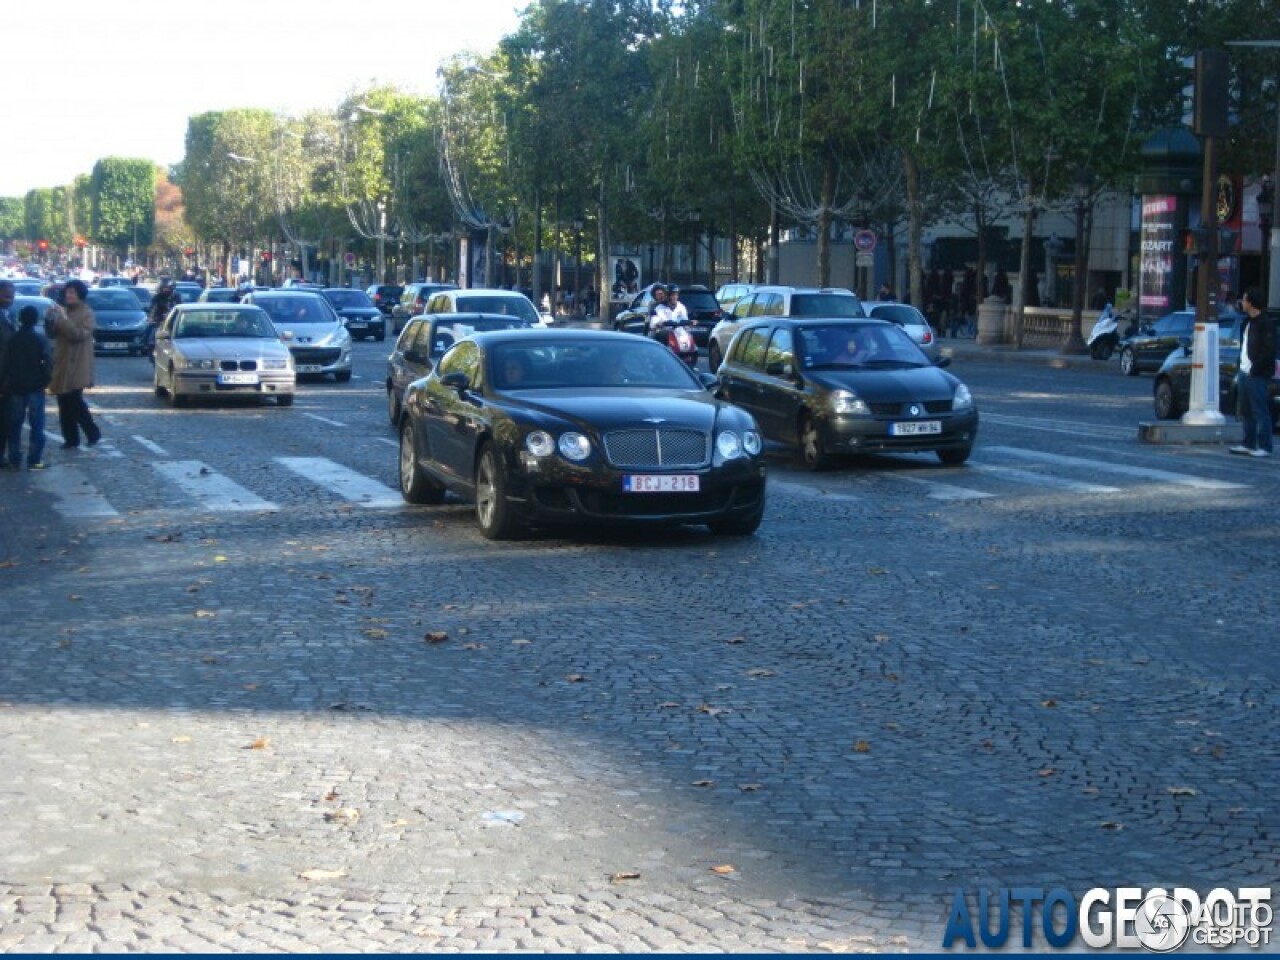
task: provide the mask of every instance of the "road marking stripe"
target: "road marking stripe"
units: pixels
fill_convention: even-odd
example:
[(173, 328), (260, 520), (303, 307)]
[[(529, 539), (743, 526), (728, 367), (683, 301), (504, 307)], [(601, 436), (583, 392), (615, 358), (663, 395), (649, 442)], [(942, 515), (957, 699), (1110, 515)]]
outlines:
[(133, 435), (132, 439), (140, 445), (151, 452), (159, 456), (167, 457), (168, 453), (160, 446), (147, 438), (137, 435)]
[(399, 442), (386, 437), (379, 437), (374, 439), (378, 441), (396, 448), (399, 449)]
[(337, 421), (309, 412), (303, 412), (303, 416), (337, 427), (346, 427), (347, 424)]
[(865, 499), (859, 495), (819, 488), (801, 482), (780, 480), (771, 478), (768, 482), (770, 489), (780, 489), (787, 492), (816, 499), (836, 501), (857, 501)]
[(151, 464), (156, 471), (177, 485), (187, 494), (198, 501), (203, 509), (218, 512), (260, 511), (279, 510), (277, 505), (260, 497), (221, 474), (194, 460), (155, 462)]
[(1035, 485), (1083, 493), (1112, 493), (1119, 492), (1120, 488), (1071, 480), (1053, 475), (1001, 465), (970, 463), (968, 468), (1005, 477)]
[(957, 500), (972, 500), (990, 498), (995, 494), (975, 490), (968, 488), (932, 480), (900, 472), (891, 472), (886, 475), (915, 484), (929, 487), (931, 491), (925, 495), (931, 499), (948, 501)]
[(117, 512), (88, 481), (77, 467), (61, 464), (54, 468), (46, 471), (32, 473), (28, 475), (35, 488), (55, 497), (54, 509), (68, 519), (80, 519), (118, 516)]
[(994, 446), (983, 446), (982, 452), (998, 454), (1063, 466), (1076, 467), (1201, 489), (1227, 490), (1232, 489), (1244, 489), (1247, 485), (1211, 479), (1156, 469), (1139, 467), (1012, 447)]
[(325, 458), (276, 457), (276, 461), (294, 473), (362, 507), (385, 509), (405, 506), (405, 502), (399, 492), (352, 469)]
[(1085, 437), (1110, 436), (1120, 438), (1131, 438), (1135, 429), (1131, 427), (1122, 428), (1106, 425), (1077, 424), (1080, 429), (1074, 428), (1071, 422), (1057, 422), (993, 413), (984, 410), (981, 414), (981, 419), (986, 422), (1054, 433)]

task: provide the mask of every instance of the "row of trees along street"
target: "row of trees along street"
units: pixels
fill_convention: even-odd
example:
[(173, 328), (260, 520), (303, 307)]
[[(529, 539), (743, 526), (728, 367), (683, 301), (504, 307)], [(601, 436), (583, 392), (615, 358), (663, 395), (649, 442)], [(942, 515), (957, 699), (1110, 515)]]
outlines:
[[(1073, 186), (1088, 170), (1092, 202), (1102, 190), (1129, 190), (1147, 134), (1180, 123), (1189, 72), (1180, 59), (1201, 48), (1217, 48), (1277, 19), (1276, 0), (1211, 0), (1174, 4), (1161, 0), (686, 0), (537, 0), (523, 12), (518, 28), (489, 53), (457, 56), (426, 81), (436, 92), (422, 97), (385, 86), (353, 91), (334, 109), (286, 119), (253, 108), (192, 116), (182, 161), (155, 182), (180, 186), (189, 236), (160, 229), (159, 213), (120, 221), (100, 166), (141, 162), (101, 160), (89, 183), (27, 194), (20, 215), (6, 202), (0, 235), (68, 239), (86, 223), (93, 242), (118, 246), (134, 241), (159, 253), (194, 243), (214, 257), (285, 241), (339, 262), (348, 250), (377, 261), (380, 276), (403, 256), (439, 275), (461, 233), (486, 237), (489, 257), (502, 246), (503, 281), (541, 287), (529, 269), (547, 246), (570, 251), (584, 227), (597, 290), (608, 290), (607, 255), (615, 243), (659, 249), (658, 275), (670, 275), (673, 245), (691, 247), (696, 280), (716, 277), (714, 238), (731, 238), (731, 274), (745, 258), (762, 274), (765, 252), (790, 225), (814, 231), (820, 283), (830, 282), (830, 226), (838, 221), (906, 238), (909, 259), (912, 301), (921, 302), (921, 236), (928, 225), (943, 220), (961, 222), (978, 239), (979, 269), (985, 272), (987, 225), (1021, 218), (1026, 236), (1043, 209), (1076, 210)], [(1280, 55), (1270, 50), (1232, 54), (1234, 110), (1239, 118), (1223, 151), (1221, 172), (1254, 175), (1270, 168)]]

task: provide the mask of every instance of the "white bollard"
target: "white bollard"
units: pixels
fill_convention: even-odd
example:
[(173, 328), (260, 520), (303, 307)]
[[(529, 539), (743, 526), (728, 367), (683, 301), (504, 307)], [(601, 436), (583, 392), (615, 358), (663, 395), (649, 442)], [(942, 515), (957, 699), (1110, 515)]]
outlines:
[(1183, 415), (1181, 422), (1185, 424), (1218, 426), (1226, 423), (1225, 418), (1219, 409), (1219, 325), (1215, 322), (1196, 322), (1193, 342), (1192, 373), (1188, 411)]

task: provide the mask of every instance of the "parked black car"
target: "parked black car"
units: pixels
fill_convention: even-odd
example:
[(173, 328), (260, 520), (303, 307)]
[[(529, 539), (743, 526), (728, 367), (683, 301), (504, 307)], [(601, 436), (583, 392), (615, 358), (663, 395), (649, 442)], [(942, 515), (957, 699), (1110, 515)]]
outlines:
[(129, 287), (115, 286), (90, 288), (85, 301), (95, 314), (94, 344), (95, 352), (104, 353), (122, 353), (137, 355), (143, 353), (145, 336), (148, 328), (147, 314)]
[(321, 292), (339, 314), (353, 338), (361, 340), (372, 337), (379, 341), (384, 341), (386, 337), (386, 319), (363, 291), (349, 288), (324, 288)]
[[(1155, 417), (1162, 420), (1176, 419), (1189, 410), (1192, 372), (1192, 338), (1188, 336), (1167, 356), (1156, 375), (1153, 391)], [(1238, 370), (1242, 316), (1234, 313), (1230, 324), (1226, 315), (1219, 318), (1219, 411), (1231, 417), (1236, 414), (1237, 403), (1234, 379)], [(1280, 380), (1272, 379), (1269, 392), (1272, 404), (1273, 424), (1280, 429)], [(1280, 325), (1280, 311), (1267, 311), (1276, 323)]]
[(416, 282), (404, 286), (399, 302), (393, 306), (391, 311), (392, 333), (398, 335), (410, 319), (425, 312), (427, 302), (433, 294), (439, 291), (457, 289), (456, 284), (448, 283)]
[(967, 385), (942, 369), (948, 358), (932, 363), (902, 329), (889, 321), (774, 317), (751, 322), (739, 329), (719, 370), (718, 395), (750, 411), (766, 437), (798, 448), (805, 465), (814, 471), (826, 467), (834, 454), (883, 453), (931, 451), (945, 464), (962, 464), (969, 456), (977, 434), (979, 415)]
[[(1180, 310), (1165, 315), (1154, 322), (1140, 327), (1136, 333), (1121, 340), (1118, 347), (1121, 372), (1129, 376), (1136, 376), (1144, 372), (1158, 371), (1170, 353), (1179, 347), (1183, 338), (1191, 338), (1194, 332), (1195, 310)], [(1218, 319), (1220, 327), (1229, 327), (1240, 320), (1241, 314), (1228, 310), (1223, 310)]]
[(428, 376), (411, 384), (406, 392), (400, 435), (400, 482), (403, 495), (411, 503), (439, 503), (448, 488), (475, 500), (480, 531), (491, 540), (514, 537), (528, 524), (622, 522), (651, 524), (705, 523), (717, 534), (750, 535), (760, 524), (765, 502), (766, 468), (756, 424), (746, 412), (714, 398), (696, 375), (658, 342), (612, 332), (533, 329), (474, 334), (450, 347)]
[[(714, 295), (706, 286), (695, 285), (691, 286), (679, 286), (679, 299), (685, 306), (690, 318), (695, 341), (700, 348), (706, 349), (712, 328), (726, 315)], [(618, 314), (613, 323), (613, 329), (642, 335), (646, 332), (650, 311), (654, 303), (653, 289), (656, 284), (650, 284), (636, 295), (629, 306)]]
[(386, 383), (389, 420), (394, 425), (399, 425), (404, 394), (408, 384), (427, 375), (438, 358), (458, 340), (477, 332), (529, 328), (535, 325), (523, 318), (502, 314), (466, 313), (422, 315), (411, 319), (397, 340), (388, 359)]

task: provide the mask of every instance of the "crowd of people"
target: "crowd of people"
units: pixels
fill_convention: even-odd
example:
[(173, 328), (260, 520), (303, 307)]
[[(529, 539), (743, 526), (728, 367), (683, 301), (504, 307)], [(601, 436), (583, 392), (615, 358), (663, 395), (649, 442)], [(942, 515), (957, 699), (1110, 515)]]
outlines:
[[(15, 291), (12, 281), (0, 280), (0, 414), (4, 429), (0, 451), (0, 469), (19, 470), (25, 464), (29, 470), (44, 470), (45, 424), (45, 393), (56, 397), (64, 450), (76, 450), (83, 444), (93, 448), (103, 436), (83, 396), (94, 383), (94, 312), (87, 302), (88, 288), (81, 279), (71, 279), (55, 292), (54, 302), (45, 313), (43, 329), (39, 329), (39, 311), (30, 304), (13, 314)], [(25, 459), (21, 445), (24, 422), (30, 430)]]

